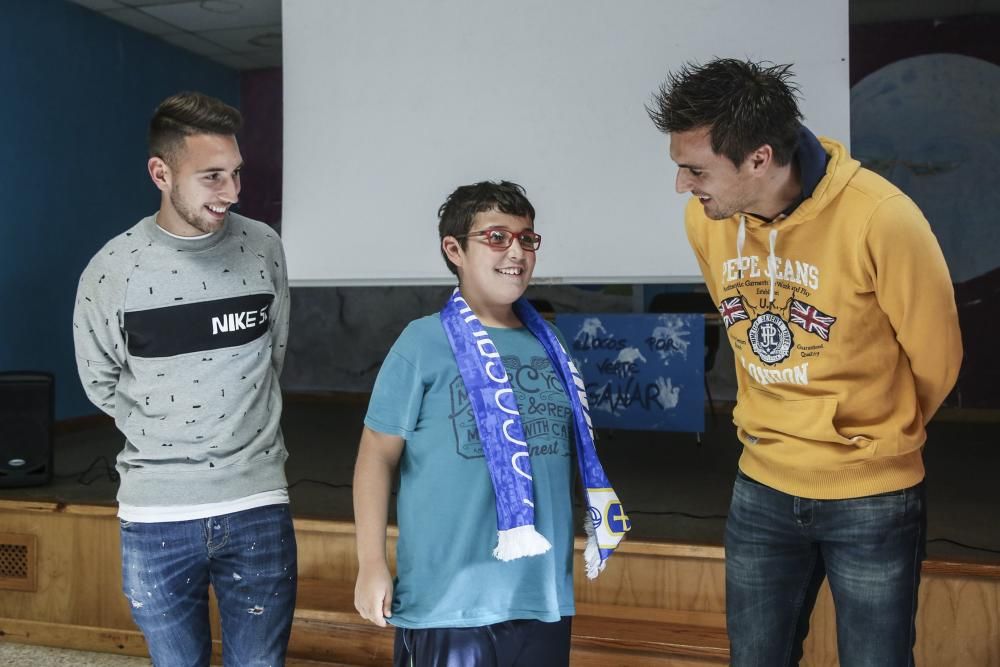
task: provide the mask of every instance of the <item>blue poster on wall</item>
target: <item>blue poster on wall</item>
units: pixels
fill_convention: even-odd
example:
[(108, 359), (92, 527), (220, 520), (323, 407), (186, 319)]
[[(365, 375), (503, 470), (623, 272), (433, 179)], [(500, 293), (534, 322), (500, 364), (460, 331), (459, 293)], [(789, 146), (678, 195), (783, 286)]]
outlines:
[(702, 432), (704, 428), (704, 316), (691, 314), (583, 315), (557, 315), (555, 322), (569, 345), (569, 351), (584, 378), (593, 422), (596, 427), (625, 429)]

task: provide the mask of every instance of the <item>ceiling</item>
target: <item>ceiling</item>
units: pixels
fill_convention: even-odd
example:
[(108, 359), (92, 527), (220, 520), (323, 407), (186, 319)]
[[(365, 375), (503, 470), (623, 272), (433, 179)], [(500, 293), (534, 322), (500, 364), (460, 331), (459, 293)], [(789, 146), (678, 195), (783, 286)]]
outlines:
[(68, 0), (181, 48), (239, 70), (281, 66), (281, 0)]
[[(179, 47), (240, 70), (281, 66), (281, 0), (69, 0)], [(953, 16), (995, 14), (1000, 13), (1000, 0), (849, 0), (851, 23), (857, 24), (919, 19), (943, 19)]]

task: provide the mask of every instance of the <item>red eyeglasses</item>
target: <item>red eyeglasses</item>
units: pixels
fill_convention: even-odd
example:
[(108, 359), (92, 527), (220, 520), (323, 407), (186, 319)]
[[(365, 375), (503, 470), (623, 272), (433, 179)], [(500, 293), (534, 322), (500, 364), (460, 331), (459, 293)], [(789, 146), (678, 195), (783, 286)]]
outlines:
[(512, 243), (516, 239), (523, 250), (531, 252), (536, 252), (541, 245), (542, 236), (528, 229), (518, 233), (502, 228), (490, 228), (480, 231), (456, 236), (457, 239), (480, 236), (484, 238), (489, 246), (495, 250), (505, 250), (511, 247)]

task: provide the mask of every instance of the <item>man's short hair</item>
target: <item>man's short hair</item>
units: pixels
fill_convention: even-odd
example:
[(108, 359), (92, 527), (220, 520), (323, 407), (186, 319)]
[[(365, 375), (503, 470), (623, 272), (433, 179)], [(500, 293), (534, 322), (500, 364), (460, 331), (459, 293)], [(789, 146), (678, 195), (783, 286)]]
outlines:
[(791, 65), (780, 65), (728, 59), (716, 59), (704, 65), (688, 63), (669, 75), (660, 88), (647, 112), (658, 129), (667, 134), (683, 132), (703, 127), (709, 128), (712, 148), (715, 154), (727, 156), (738, 168), (750, 153), (766, 143), (771, 146), (776, 164), (785, 165), (791, 161), (797, 148), (801, 116), (797, 100), (799, 89), (792, 81)]
[(181, 92), (167, 98), (159, 104), (150, 122), (148, 144), (150, 157), (158, 157), (172, 165), (184, 143), (185, 137), (198, 134), (235, 135), (242, 127), (242, 117), (239, 111), (216, 98), (196, 92)]
[[(495, 210), (508, 215), (528, 218), (533, 224), (535, 217), (535, 209), (527, 198), (523, 187), (515, 183), (507, 181), (494, 182), (484, 181), (473, 184), (461, 186), (451, 193), (438, 210), (439, 224), (439, 238), (443, 240), (447, 236), (458, 237), (462, 248), (467, 248), (467, 239), (464, 235), (468, 233), (472, 225), (476, 214)], [(441, 252), (450, 271), (457, 276), (457, 267), (450, 261), (442, 248)]]

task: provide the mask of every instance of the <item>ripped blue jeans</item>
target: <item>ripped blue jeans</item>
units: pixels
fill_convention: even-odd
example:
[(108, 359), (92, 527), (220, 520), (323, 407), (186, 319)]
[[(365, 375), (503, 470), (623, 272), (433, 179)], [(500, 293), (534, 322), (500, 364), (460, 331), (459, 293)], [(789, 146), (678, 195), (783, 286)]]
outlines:
[(296, 546), (289, 505), (279, 504), (204, 519), (159, 523), (121, 522), (123, 588), (133, 617), (145, 637), (155, 667), (208, 667), (211, 653), (208, 595), (209, 584), (215, 590), (221, 618), (224, 665), (277, 667), (284, 664), (296, 598), (297, 569)]

